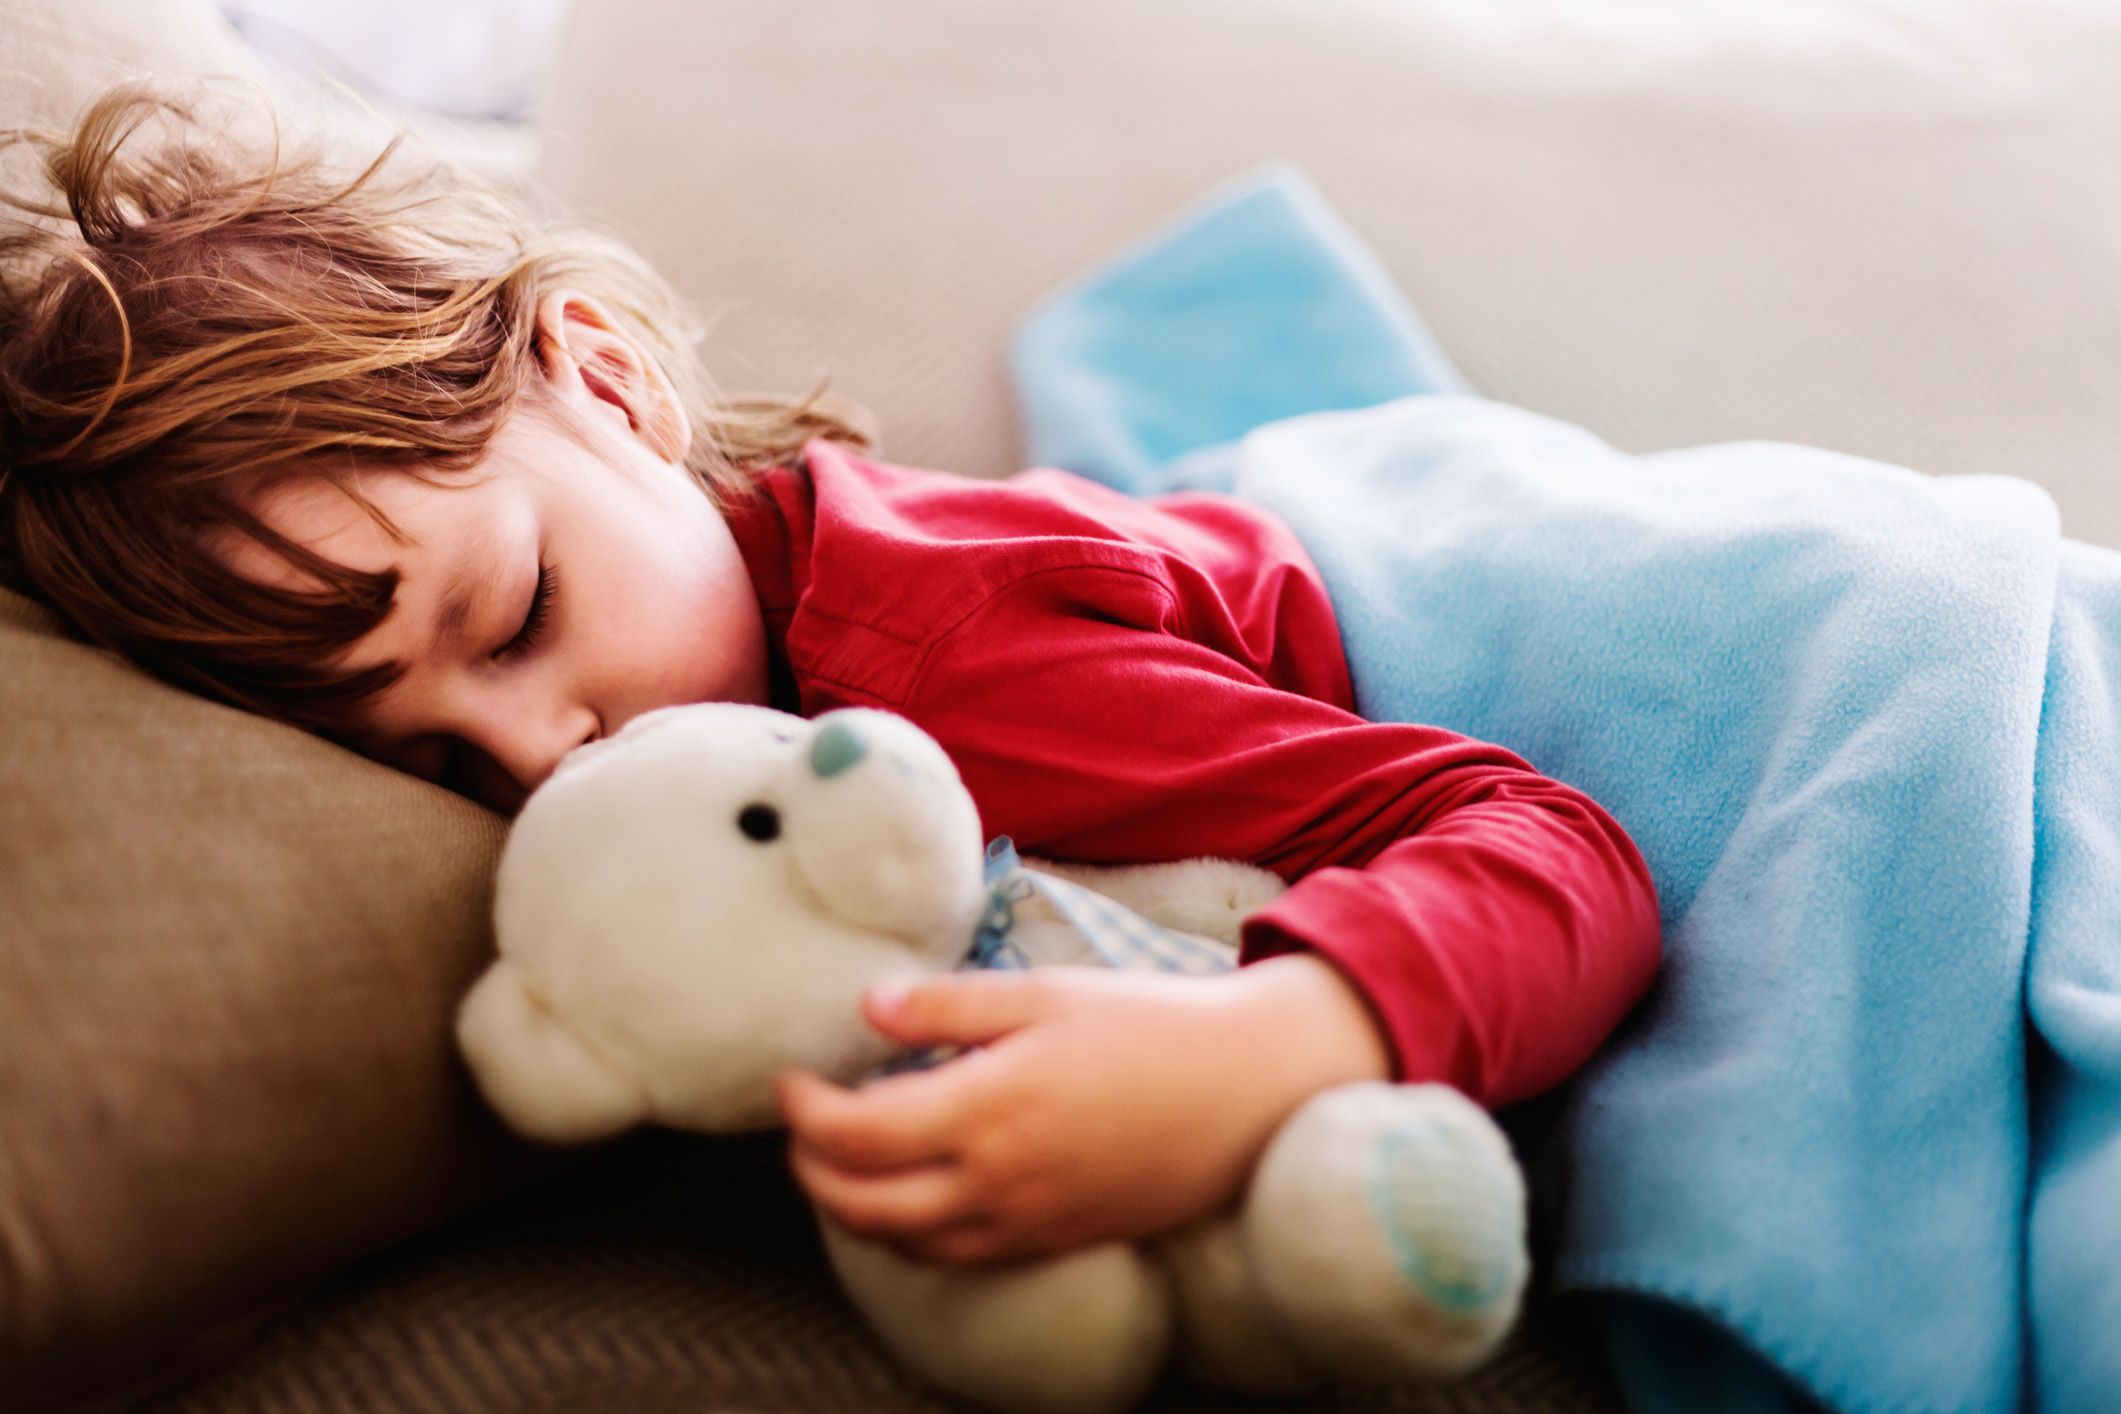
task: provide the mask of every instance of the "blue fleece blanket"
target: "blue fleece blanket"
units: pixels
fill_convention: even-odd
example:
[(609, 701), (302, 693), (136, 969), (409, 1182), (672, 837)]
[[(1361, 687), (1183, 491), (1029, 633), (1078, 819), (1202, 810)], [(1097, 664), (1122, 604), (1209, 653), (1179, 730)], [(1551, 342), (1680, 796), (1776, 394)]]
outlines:
[(1813, 1398), (1850, 1411), (2113, 1409), (2121, 1384), (2121, 555), (2061, 539), (2050, 498), (2010, 475), (1938, 477), (1815, 449), (1758, 442), (1628, 456), (1579, 428), (1473, 396), (1369, 255), (1296, 169), (1277, 163), (1230, 185), (1038, 307), (1011, 348), (1031, 464), (1061, 465), (1138, 494), (1209, 487), (1254, 500), (1283, 517), (1310, 550), (1331, 590), (1364, 716), (1430, 722), (1506, 745), (1605, 804), (1640, 845), (1660, 889), (1667, 959), (1655, 992), (1555, 1108), (1548, 1146), (1559, 1182), (1558, 1286), (1604, 1294), (1607, 1338), (1631, 1403), (1644, 1410), (1787, 1409)]

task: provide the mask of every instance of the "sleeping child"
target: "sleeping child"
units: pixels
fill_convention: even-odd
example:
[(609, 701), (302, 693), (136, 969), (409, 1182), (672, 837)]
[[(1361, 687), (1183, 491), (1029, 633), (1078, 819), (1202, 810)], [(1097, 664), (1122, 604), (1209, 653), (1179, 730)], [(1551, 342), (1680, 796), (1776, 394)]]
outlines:
[(7, 235), (0, 333), (0, 580), (52, 607), (78, 633), (184, 688), (289, 723), (511, 814), (569, 752), (660, 706), (705, 700), (766, 704), (806, 716), (853, 704), (904, 714), (945, 747), (994, 833), (1041, 857), (1107, 864), (1220, 855), (1270, 868), (1292, 887), (1244, 923), (1238, 971), (1174, 988), (1127, 975), (943, 977), (865, 1004), (868, 1022), (905, 1045), (981, 1042), (986, 1061), (845, 1088), (794, 1072), (780, 1086), (796, 1178), (845, 1227), (933, 1261), (988, 1262), (1169, 1229), (1229, 1201), (1275, 1130), (1311, 1094), (1358, 1078), (1445, 1082), (1490, 1108), (1546, 1092), (1581, 1068), (1647, 989), (1660, 959), (1659, 901), (1640, 851), (1601, 804), (1502, 747), (1435, 726), (1358, 715), (1333, 601), (1303, 544), (1264, 508), (1206, 490), (1135, 498), (1050, 466), (991, 481), (881, 460), (868, 414), (835, 396), (722, 395), (708, 383), (679, 302), (639, 255), (607, 235), (547, 222), (443, 169), (407, 171), (397, 142), (357, 175), (220, 138), (184, 100), (124, 87), (93, 104), (70, 133), (27, 135), (55, 192), (11, 195), (50, 218)]

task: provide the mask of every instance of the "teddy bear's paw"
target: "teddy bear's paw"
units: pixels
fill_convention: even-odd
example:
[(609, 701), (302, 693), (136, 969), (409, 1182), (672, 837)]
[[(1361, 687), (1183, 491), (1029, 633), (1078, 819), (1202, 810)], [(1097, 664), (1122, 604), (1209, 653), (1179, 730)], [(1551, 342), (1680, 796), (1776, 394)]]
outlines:
[(1006, 1414), (1116, 1414), (1135, 1405), (1161, 1368), (1171, 1345), (1173, 1318), (1169, 1282), (1162, 1271), (1131, 1243), (1099, 1243), (1044, 1259), (969, 1266), (924, 1263), (902, 1256), (886, 1245), (856, 1236), (821, 1211), (815, 1214), (828, 1258), (844, 1289), (885, 1344), (912, 1370), (940, 1387)]
[(1174, 1364), (1183, 1373), (1211, 1386), (1255, 1394), (1299, 1394), (1327, 1383), (1280, 1329), (1277, 1316), (1262, 1296), (1245, 1235), (1233, 1212), (1217, 1212), (1155, 1239), (1154, 1249), (1172, 1279), (1177, 1318)]
[(1375, 1382), (1449, 1379), (1470, 1372), (1495, 1352), (1516, 1318), (1528, 1272), (1525, 1181), (1507, 1141), (1486, 1111), (1449, 1086), (1370, 1082), (1321, 1092), (1296, 1112), (1268, 1146), (1240, 1215), (1260, 1289), (1293, 1343), (1321, 1368), (1342, 1379)]
[(1206, 857), (1152, 864), (1105, 866), (1043, 860), (1025, 856), (1025, 866), (1093, 890), (1164, 928), (1237, 947), (1243, 920), (1287, 890), (1287, 885), (1270, 871), (1235, 860)]

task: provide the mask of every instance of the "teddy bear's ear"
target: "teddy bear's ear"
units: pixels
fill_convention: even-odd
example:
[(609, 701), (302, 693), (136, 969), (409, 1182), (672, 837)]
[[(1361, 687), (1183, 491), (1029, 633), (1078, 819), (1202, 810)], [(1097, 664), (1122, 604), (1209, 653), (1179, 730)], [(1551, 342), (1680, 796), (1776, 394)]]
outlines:
[(457, 1016), (456, 1037), (488, 1102), (520, 1133), (551, 1143), (583, 1143), (614, 1136), (647, 1118), (648, 1102), (643, 1089), (592, 1053), (568, 1024), (523, 985), (523, 972), (505, 957), (494, 964), (468, 994)]

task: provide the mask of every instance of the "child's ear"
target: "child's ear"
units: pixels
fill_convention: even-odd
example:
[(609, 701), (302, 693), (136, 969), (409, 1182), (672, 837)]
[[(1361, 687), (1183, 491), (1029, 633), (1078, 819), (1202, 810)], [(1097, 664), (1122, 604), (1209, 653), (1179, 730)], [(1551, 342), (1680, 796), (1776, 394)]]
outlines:
[(589, 410), (624, 416), (628, 427), (661, 459), (682, 465), (690, 446), (690, 420), (677, 392), (659, 363), (625, 332), (607, 306), (593, 296), (570, 287), (549, 291), (540, 299), (536, 316), (538, 357), (542, 371), (556, 394)]

